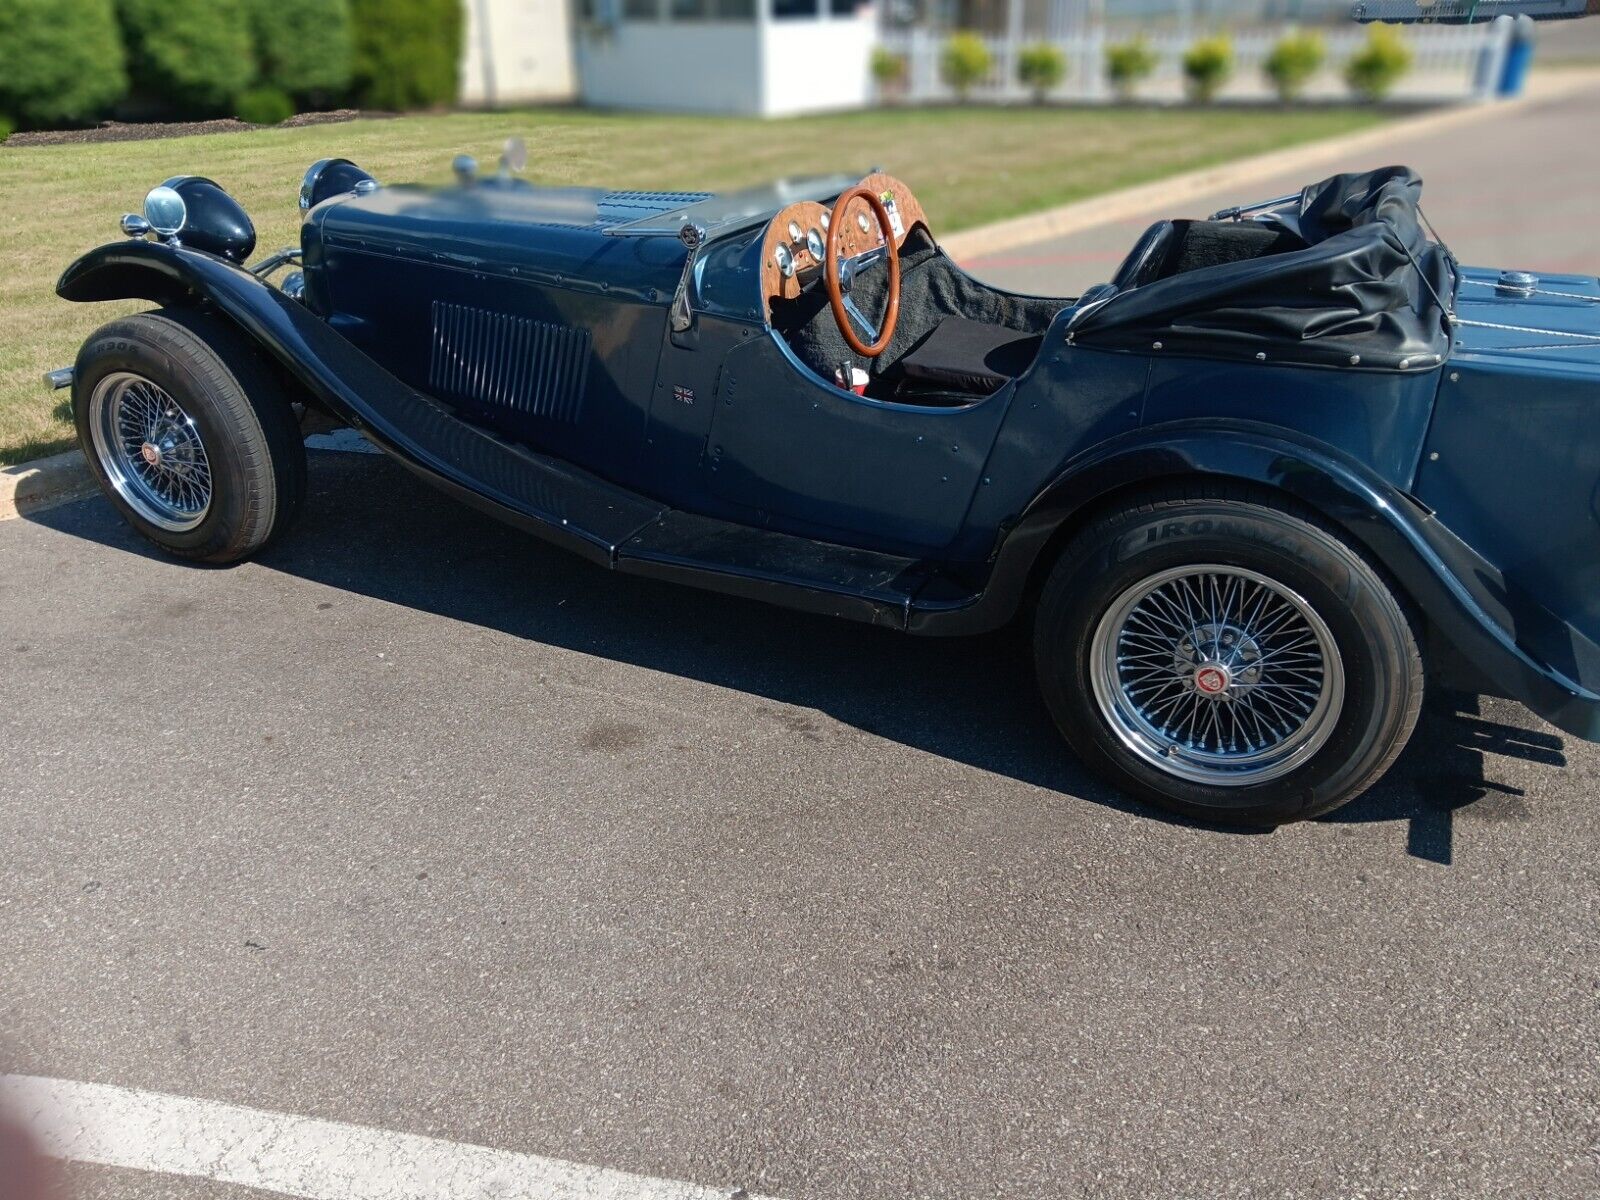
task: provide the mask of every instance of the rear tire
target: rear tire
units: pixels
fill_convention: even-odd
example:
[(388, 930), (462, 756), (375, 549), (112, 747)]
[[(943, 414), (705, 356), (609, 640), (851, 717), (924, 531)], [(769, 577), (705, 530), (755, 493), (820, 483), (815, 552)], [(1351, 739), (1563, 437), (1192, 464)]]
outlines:
[(74, 373), (73, 406), (80, 444), (105, 494), (138, 532), (174, 556), (214, 563), (233, 563), (258, 551), (287, 526), (302, 501), (306, 485), (305, 452), (291, 402), (254, 345), (225, 318), (193, 309), (163, 309), (110, 322), (94, 333), (80, 350)]
[(1361, 555), (1311, 511), (1275, 497), (1219, 487), (1193, 486), (1164, 493), (1094, 521), (1067, 546), (1048, 577), (1035, 618), (1035, 660), (1041, 692), (1061, 732), (1086, 764), (1118, 787), (1186, 816), (1228, 824), (1273, 825), (1328, 813), (1370, 787), (1392, 764), (1414, 729), (1423, 696), (1422, 660), (1407, 613), (1381, 577)]

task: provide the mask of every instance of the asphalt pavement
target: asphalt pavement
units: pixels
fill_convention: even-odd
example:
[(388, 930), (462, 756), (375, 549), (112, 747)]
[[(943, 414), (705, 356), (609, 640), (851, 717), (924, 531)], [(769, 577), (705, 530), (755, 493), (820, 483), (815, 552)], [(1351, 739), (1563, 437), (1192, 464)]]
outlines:
[[(1172, 821), (1099, 785), (1064, 750), (1033, 691), (1021, 637), (926, 641), (601, 572), (458, 506), (375, 455), (315, 453), (303, 520), (256, 563), (204, 570), (157, 557), (97, 497), (0, 526), (0, 1070), (227, 1103), (782, 1197), (1581, 1197), (1600, 1193), (1600, 749), (1562, 736), (1506, 701), (1438, 695), (1397, 767), (1372, 793), (1327, 820), (1245, 835)], [(1464, 256), (1507, 266), (1600, 269), (1593, 210), (1600, 109), (1591, 95), (1392, 154), (1424, 171), (1429, 215)], [(1144, 222), (976, 265), (992, 278), (1063, 293), (1106, 274)], [(227, 1183), (75, 1164), (66, 1176), (77, 1197), (223, 1197), (248, 1193)]]

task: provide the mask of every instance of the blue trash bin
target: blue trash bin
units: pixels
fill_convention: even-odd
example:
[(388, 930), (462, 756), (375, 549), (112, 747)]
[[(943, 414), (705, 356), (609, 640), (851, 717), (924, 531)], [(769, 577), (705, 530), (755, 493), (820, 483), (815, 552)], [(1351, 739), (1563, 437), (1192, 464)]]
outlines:
[(1504, 98), (1520, 95), (1524, 89), (1533, 56), (1535, 24), (1532, 19), (1520, 14), (1514, 21), (1510, 41), (1505, 54), (1497, 89), (1498, 95)]

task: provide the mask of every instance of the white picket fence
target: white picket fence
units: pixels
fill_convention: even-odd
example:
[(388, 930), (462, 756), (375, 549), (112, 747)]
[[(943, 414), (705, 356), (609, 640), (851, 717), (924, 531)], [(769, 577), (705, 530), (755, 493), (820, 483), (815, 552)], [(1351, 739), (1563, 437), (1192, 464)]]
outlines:
[[(1404, 34), (1415, 55), (1412, 66), (1391, 94), (1395, 99), (1416, 101), (1460, 99), (1476, 95), (1482, 77), (1481, 59), (1501, 53), (1503, 31), (1483, 24), (1466, 26), (1413, 26)], [(1123, 37), (1093, 30), (1051, 39), (985, 38), (995, 62), (989, 78), (969, 93), (974, 101), (1017, 102), (1030, 94), (1017, 80), (1017, 57), (1022, 46), (1046, 39), (1061, 48), (1069, 65), (1066, 80), (1049, 95), (1051, 100), (1089, 102), (1112, 99), (1104, 68), (1106, 45)], [(954, 94), (940, 77), (940, 57), (949, 34), (915, 26), (883, 33), (882, 44), (888, 50), (906, 57), (908, 71), (901, 97), (914, 103), (953, 99)], [(1285, 29), (1264, 29), (1231, 34), (1235, 69), (1219, 96), (1224, 99), (1269, 99), (1274, 95), (1261, 67)], [(1181, 58), (1188, 46), (1202, 34), (1156, 33), (1145, 39), (1160, 61), (1154, 73), (1140, 84), (1136, 94), (1140, 99), (1174, 103), (1185, 97)], [(1342, 76), (1343, 63), (1360, 48), (1368, 35), (1364, 27), (1353, 26), (1321, 31), (1327, 53), (1325, 65), (1304, 91), (1305, 99), (1330, 100), (1348, 95)]]

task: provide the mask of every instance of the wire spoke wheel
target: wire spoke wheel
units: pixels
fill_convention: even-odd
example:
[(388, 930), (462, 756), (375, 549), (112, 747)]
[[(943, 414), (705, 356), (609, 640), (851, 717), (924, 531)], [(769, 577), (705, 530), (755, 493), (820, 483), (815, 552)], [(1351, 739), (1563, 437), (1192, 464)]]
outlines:
[(95, 455), (113, 488), (139, 516), (166, 532), (183, 532), (199, 526), (211, 508), (213, 489), (211, 463), (194, 420), (169, 392), (143, 376), (126, 371), (110, 373), (96, 384), (89, 404), (89, 426)]
[(1265, 576), (1243, 568), (1201, 564), (1165, 570), (1136, 583), (1116, 597), (1096, 627), (1091, 644), (1090, 673), (1096, 704), (1116, 737), (1138, 757), (1170, 775), (1204, 786), (1242, 787), (1278, 779), (1313, 757), (1333, 732), (1343, 707), (1345, 679), (1339, 652), (1328, 626), (1299, 594)]

